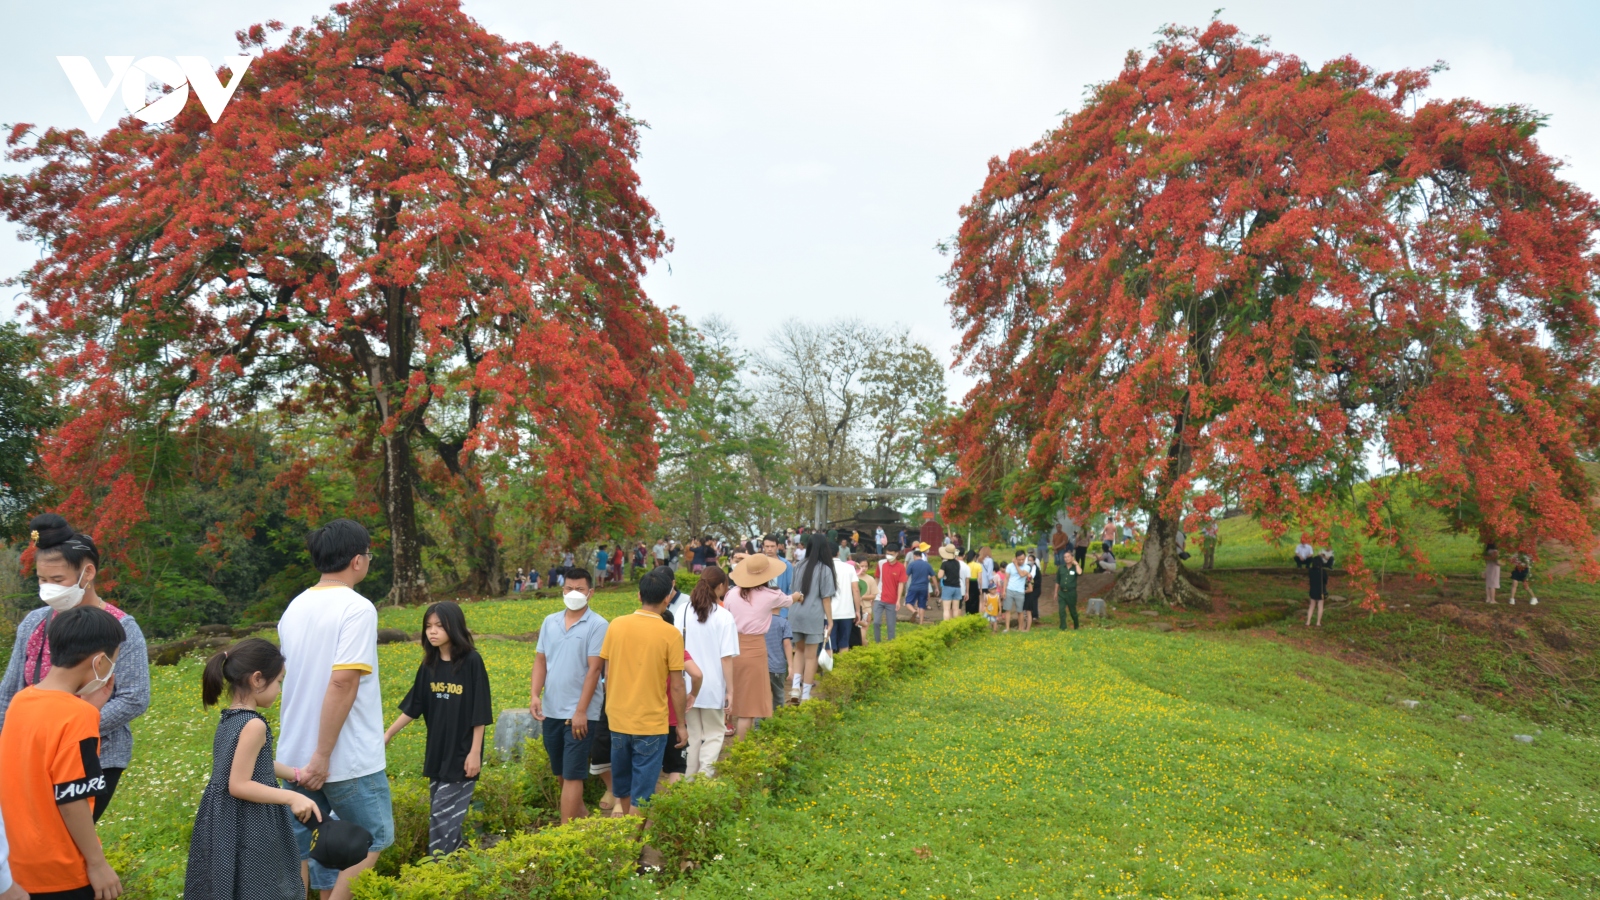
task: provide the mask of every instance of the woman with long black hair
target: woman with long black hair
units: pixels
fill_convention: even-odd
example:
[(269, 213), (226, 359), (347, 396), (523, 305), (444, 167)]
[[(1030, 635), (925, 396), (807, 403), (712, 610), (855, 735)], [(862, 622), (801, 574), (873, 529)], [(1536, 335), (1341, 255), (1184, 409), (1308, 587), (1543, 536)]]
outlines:
[(791, 607), (789, 623), (792, 630), (795, 664), (791, 665), (791, 679), (790, 700), (802, 702), (809, 699), (814, 685), (818, 654), (831, 627), (833, 598), (836, 592), (833, 553), (829, 551), (827, 539), (824, 534), (810, 533), (805, 536), (805, 559), (799, 566), (797, 592), (803, 598)]
[(106, 782), (94, 805), (94, 818), (97, 822), (108, 808), (124, 769), (131, 763), (133, 740), (129, 723), (146, 711), (150, 703), (148, 660), (144, 634), (132, 616), (100, 598), (94, 587), (101, 559), (96, 545), (91, 536), (77, 532), (58, 514), (42, 514), (29, 522), (40, 596), (46, 605), (29, 613), (18, 626), (13, 651), (0, 686), (0, 726), (13, 697), (24, 687), (36, 684), (52, 669), (46, 630), (54, 615), (82, 605), (106, 610), (122, 624), (126, 637), (113, 670), (113, 678), (86, 699), (100, 708), (100, 763)]

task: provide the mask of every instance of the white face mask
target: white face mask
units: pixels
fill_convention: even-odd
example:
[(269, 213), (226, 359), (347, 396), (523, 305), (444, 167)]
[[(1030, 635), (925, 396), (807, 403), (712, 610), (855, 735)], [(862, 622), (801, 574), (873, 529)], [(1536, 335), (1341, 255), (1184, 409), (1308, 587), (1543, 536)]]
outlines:
[(96, 677), (78, 690), (78, 696), (83, 697), (90, 696), (104, 687), (106, 683), (110, 681), (114, 673), (114, 668), (101, 677), (97, 667), (98, 657), (90, 663), (92, 670)]
[(81, 585), (82, 579), (80, 575), (79, 584), (73, 585), (64, 585), (40, 582), (39, 593), (41, 600), (57, 612), (63, 612), (77, 606), (81, 603), (86, 590)]
[(574, 590), (568, 592), (563, 595), (563, 599), (566, 606), (569, 610), (577, 611), (584, 608), (587, 604), (588, 596), (582, 592)]

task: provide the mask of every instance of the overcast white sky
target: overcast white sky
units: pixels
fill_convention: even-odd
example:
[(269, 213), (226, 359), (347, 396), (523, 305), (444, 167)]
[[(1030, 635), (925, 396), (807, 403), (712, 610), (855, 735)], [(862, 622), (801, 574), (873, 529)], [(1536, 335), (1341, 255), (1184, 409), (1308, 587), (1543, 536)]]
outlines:
[[(1129, 48), (1146, 49), (1162, 23), (1203, 24), (1221, 1), (1111, 2), (752, 2), (465, 0), (467, 12), (509, 39), (560, 43), (607, 66), (637, 116), (648, 122), (639, 165), (645, 189), (677, 248), (647, 280), (653, 298), (697, 318), (716, 312), (734, 321), (749, 345), (789, 316), (821, 321), (854, 316), (887, 326), (905, 325), (947, 358), (954, 340), (940, 278), (948, 263), (934, 246), (957, 229), (959, 208), (981, 184), (987, 159), (1034, 140), (1081, 102), (1084, 86), (1114, 76)], [(1452, 68), (1435, 80), (1435, 93), (1529, 105), (1551, 116), (1542, 144), (1569, 164), (1568, 178), (1600, 193), (1600, 3), (1343, 0), (1337, 3), (1236, 2), (1225, 6), (1222, 17), (1313, 63), (1348, 53), (1379, 68), (1421, 67), (1443, 59)], [(317, 0), (142, 0), (138, 3), (1, 0), (0, 122), (95, 129), (55, 60), (56, 55), (88, 55), (103, 74), (105, 55), (221, 57), (236, 52), (233, 31), (270, 18), (301, 25), (330, 6)], [(15, 274), (36, 255), (0, 222), (0, 273)], [(115, 99), (98, 129), (122, 113)]]

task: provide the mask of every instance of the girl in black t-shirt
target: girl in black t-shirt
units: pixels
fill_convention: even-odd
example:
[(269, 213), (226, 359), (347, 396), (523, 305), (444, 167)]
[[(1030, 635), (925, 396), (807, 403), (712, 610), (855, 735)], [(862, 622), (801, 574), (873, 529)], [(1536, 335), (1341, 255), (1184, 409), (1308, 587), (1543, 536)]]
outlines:
[(423, 660), (416, 673), (414, 683), (399, 705), (401, 714), (385, 733), (386, 746), (401, 729), (419, 717), (425, 721), (427, 736), (423, 774), (430, 779), (429, 853), (437, 857), (455, 851), (462, 843), (462, 827), (481, 767), (485, 726), (493, 722), (489, 683), (485, 664), (476, 650), (460, 606), (445, 600), (428, 607), (424, 615)]

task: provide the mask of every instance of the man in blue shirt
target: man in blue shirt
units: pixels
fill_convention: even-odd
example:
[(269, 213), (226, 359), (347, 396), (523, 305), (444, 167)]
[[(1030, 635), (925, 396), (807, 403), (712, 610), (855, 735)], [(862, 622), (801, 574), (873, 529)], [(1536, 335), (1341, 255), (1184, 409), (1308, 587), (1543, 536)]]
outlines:
[(919, 543), (913, 551), (911, 561), (906, 568), (907, 580), (906, 603), (915, 610), (917, 624), (924, 624), (924, 618), (928, 603), (930, 586), (934, 575), (934, 569), (924, 556), (930, 545), (924, 543)]
[[(794, 566), (786, 565), (776, 578), (769, 582), (769, 586), (785, 594), (793, 596), (792, 583)], [(779, 555), (779, 538), (775, 535), (770, 535), (763, 539), (762, 548), (762, 553), (772, 558), (777, 559)], [(779, 610), (779, 614), (784, 620), (788, 618), (789, 608), (785, 607)]]
[(596, 733), (589, 725), (599, 723), (604, 705), (604, 691), (601, 685), (601, 649), (607, 627), (606, 620), (587, 606), (593, 591), (588, 572), (575, 568), (567, 570), (564, 598), (566, 609), (547, 616), (541, 624), (531, 679), (530, 712), (542, 725), (543, 740), (553, 773), (562, 780), (560, 807), (562, 824), (588, 815), (583, 803), (584, 782), (589, 772), (591, 752)]
[(609, 567), (610, 558), (605, 545), (601, 543), (598, 547), (596, 554), (596, 572), (600, 584), (604, 584), (606, 580)]

